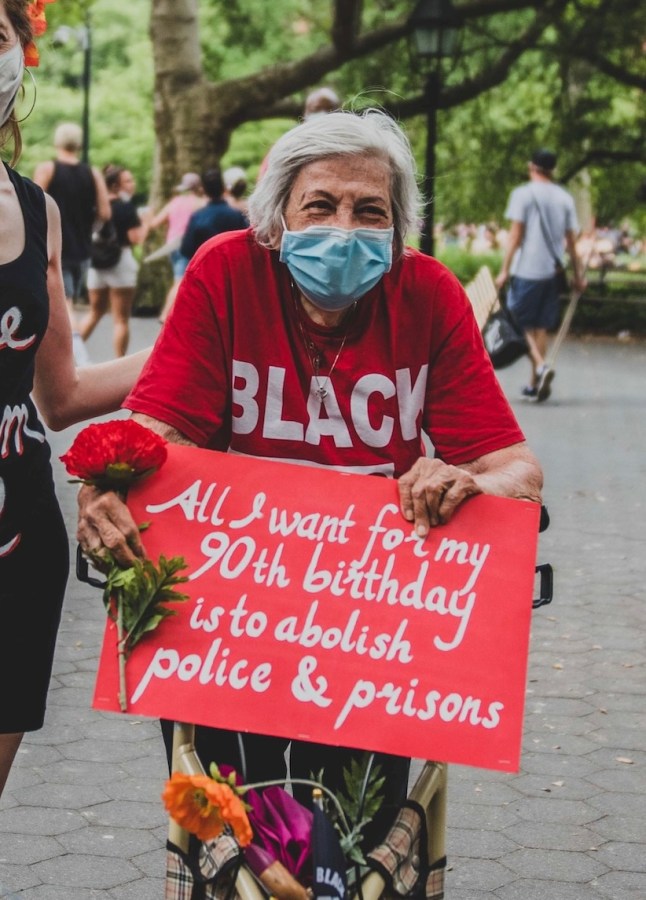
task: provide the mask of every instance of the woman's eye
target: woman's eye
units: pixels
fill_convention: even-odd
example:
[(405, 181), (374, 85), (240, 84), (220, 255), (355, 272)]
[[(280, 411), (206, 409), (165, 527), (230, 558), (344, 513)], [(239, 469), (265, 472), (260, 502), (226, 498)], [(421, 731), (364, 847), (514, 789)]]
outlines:
[(321, 210), (328, 211), (332, 209), (332, 205), (329, 201), (323, 200), (315, 200), (306, 205), (305, 210), (316, 211)]

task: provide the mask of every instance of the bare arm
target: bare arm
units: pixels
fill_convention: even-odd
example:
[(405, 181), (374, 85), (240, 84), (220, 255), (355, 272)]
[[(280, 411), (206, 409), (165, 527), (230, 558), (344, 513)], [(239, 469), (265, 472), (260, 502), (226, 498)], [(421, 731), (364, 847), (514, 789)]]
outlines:
[(516, 251), (522, 242), (524, 234), (524, 226), (522, 222), (518, 221), (512, 221), (507, 239), (503, 261), (501, 269), (495, 280), (496, 285), (499, 289), (503, 287), (505, 283), (508, 279), (512, 260)]
[(41, 163), (36, 166), (32, 180), (45, 191), (47, 191), (54, 172), (54, 165), (53, 161), (49, 160)]
[(142, 224), (128, 230), (128, 239), (132, 245), (136, 245), (143, 244), (148, 234), (149, 226), (147, 222), (143, 222)]
[(419, 459), (409, 471), (399, 479), (399, 492), (402, 513), (407, 520), (414, 523), (416, 532), (424, 537), (431, 527), (448, 522), (460, 504), (470, 497), (482, 493), (512, 498), (525, 499), (540, 503), (543, 480), (542, 470), (536, 458), (524, 441), (483, 456), (470, 462), (456, 466), (448, 465), (440, 460), (423, 457)]
[(148, 226), (150, 230), (157, 228), (168, 220), (170, 203), (170, 202), (163, 206), (161, 210), (152, 216), (148, 222)]
[(112, 215), (111, 205), (105, 181), (100, 171), (92, 166), (92, 172), (94, 180), (96, 196), (96, 218), (102, 222), (108, 221)]
[(46, 196), (48, 223), (48, 259), (47, 282), (50, 305), (49, 326), (37, 352), (33, 395), (40, 412), (48, 426), (54, 430), (60, 430), (76, 422), (117, 410), (133, 385), (151, 349), (108, 362), (76, 370), (73, 359), (71, 330), (68, 310), (65, 300), (60, 261), (61, 247), (60, 213), (52, 197)]
[[(143, 558), (146, 554), (138, 528), (127, 506), (117, 494), (110, 491), (104, 492), (90, 486), (83, 486), (79, 492), (78, 498), (79, 512), (77, 538), (83, 550), (87, 555), (96, 557), (106, 547), (123, 567), (132, 565), (136, 558)], [(143, 415), (134, 413), (132, 419), (154, 431), (170, 442), (192, 446), (196, 445), (174, 428), (159, 420)]]

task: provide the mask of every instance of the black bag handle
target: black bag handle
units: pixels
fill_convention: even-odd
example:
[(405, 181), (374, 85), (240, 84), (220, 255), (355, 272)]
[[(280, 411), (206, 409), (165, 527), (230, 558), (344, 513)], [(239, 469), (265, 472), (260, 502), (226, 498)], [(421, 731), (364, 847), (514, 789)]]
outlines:
[(81, 545), (77, 543), (76, 556), (76, 576), (79, 581), (85, 583), (102, 590), (106, 587), (108, 581), (102, 581), (89, 575), (89, 566), (87, 558), (83, 554)]

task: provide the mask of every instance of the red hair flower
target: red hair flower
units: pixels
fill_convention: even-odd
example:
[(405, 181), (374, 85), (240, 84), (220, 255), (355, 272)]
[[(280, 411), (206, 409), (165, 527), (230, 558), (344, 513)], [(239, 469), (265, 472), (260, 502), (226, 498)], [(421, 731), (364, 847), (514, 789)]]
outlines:
[(166, 441), (149, 429), (130, 419), (90, 424), (79, 433), (67, 453), (60, 457), (69, 474), (86, 484), (94, 485), (103, 489), (125, 490), (134, 482), (154, 472), (165, 462), (167, 456)]
[[(47, 28), (47, 24), (45, 10), (45, 4), (55, 2), (55, 0), (33, 0), (28, 7), (28, 14), (30, 19), (34, 37), (39, 37), (43, 35)], [(39, 64), (39, 53), (34, 41), (31, 41), (24, 51), (25, 66), (37, 67)]]

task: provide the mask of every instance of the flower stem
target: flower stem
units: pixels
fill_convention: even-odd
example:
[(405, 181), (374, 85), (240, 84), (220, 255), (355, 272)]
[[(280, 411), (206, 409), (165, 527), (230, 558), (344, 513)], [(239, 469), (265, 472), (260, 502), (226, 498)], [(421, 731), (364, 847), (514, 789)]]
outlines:
[(126, 659), (125, 648), (126, 636), (124, 635), (123, 620), (123, 599), (119, 592), (117, 596), (117, 646), (119, 677), (119, 692), (118, 696), (120, 708), (122, 712), (127, 711), (126, 669)]
[(332, 802), (339, 816), (340, 821), (346, 834), (350, 834), (351, 830), (346, 816), (342, 806), (336, 796), (326, 787), (321, 783), (317, 781), (309, 779), (291, 778), (284, 779), (271, 780), (245, 785), (239, 789), (243, 793), (249, 790), (273, 786), (282, 786), (286, 784), (293, 784), (308, 785), (314, 788), (321, 789)]

